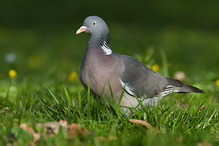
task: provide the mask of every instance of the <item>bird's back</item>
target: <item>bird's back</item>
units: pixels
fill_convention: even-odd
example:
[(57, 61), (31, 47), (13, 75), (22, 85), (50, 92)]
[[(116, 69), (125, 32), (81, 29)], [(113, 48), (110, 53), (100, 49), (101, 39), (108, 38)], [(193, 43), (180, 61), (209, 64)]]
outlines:
[(123, 82), (127, 83), (127, 86), (129, 86), (135, 94), (135, 95), (139, 97), (142, 96), (152, 97), (163, 91), (164, 89), (168, 84), (168, 83), (167, 79), (158, 73), (152, 70), (147, 67), (142, 63), (136, 59), (129, 56), (123, 55), (119, 55), (124, 66), (124, 70), (120, 73), (121, 79)]

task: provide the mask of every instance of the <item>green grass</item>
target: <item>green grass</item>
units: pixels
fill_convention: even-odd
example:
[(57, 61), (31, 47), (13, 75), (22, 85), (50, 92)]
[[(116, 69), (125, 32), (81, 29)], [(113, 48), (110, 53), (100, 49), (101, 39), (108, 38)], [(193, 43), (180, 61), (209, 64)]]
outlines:
[[(122, 113), (114, 102), (110, 102), (110, 108), (107, 108), (105, 102), (101, 99), (96, 101), (89, 91), (85, 91), (81, 84), (78, 77), (72, 82), (68, 81), (68, 76), (73, 70), (79, 74), (80, 63), (86, 46), (87, 35), (81, 35), (76, 38), (71, 28), (63, 30), (62, 29), (52, 30), (29, 29), (25, 30), (21, 29), (12, 30), (5, 28), (0, 28), (0, 45), (1, 49), (0, 58), (0, 74), (0, 144), (4, 145), (11, 143), (22, 145), (27, 143), (33, 140), (32, 135), (20, 128), (19, 125), (25, 123), (39, 133), (41, 133), (41, 139), (35, 143), (43, 145), (63, 145), (67, 144), (84, 145), (183, 145), (212, 144), (217, 145), (219, 141), (219, 117), (218, 113), (219, 107), (218, 103), (219, 89), (214, 82), (218, 79), (219, 68), (216, 65), (218, 61), (218, 35), (213, 32), (200, 30), (189, 28), (175, 28), (171, 27), (154, 29), (144, 28), (139, 26), (134, 29), (129, 30), (130, 26), (120, 27), (122, 26), (112, 24), (111, 30), (112, 42), (111, 48), (120, 53), (135, 56), (140, 59), (149, 66), (157, 63), (160, 67), (160, 73), (172, 77), (175, 72), (181, 70), (185, 72), (188, 78), (185, 82), (205, 90), (205, 94), (175, 94), (165, 98), (159, 102), (158, 106), (151, 108), (142, 107), (139, 111), (134, 109), (132, 115), (127, 115)], [(86, 128), (90, 134), (72, 139), (67, 139), (65, 129), (61, 129), (54, 137), (48, 137), (44, 128), (39, 128), (35, 125), (39, 123), (45, 123), (53, 121), (65, 120), (70, 124), (77, 123), (80, 127)], [(138, 119), (146, 121), (156, 130), (154, 131), (142, 125), (130, 123), (128, 119)], [(14, 53), (17, 57), (15, 62), (8, 63), (3, 59), (7, 53)], [(11, 69), (17, 70), (17, 77), (11, 80), (8, 76), (8, 71)], [(101, 140), (97, 138), (101, 136), (106, 137), (114, 136), (118, 138), (114, 140)], [(200, 111), (200, 109), (204, 104), (206, 108)], [(133, 36), (126, 35), (128, 30)], [(7, 106), (10, 110), (2, 110)], [(118, 35), (113, 35), (116, 31)]]

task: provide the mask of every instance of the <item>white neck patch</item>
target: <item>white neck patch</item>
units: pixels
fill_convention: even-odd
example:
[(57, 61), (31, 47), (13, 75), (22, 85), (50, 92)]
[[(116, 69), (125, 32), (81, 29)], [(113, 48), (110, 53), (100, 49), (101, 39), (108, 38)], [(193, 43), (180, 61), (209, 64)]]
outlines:
[(106, 56), (107, 55), (111, 55), (112, 54), (112, 50), (106, 45), (106, 41), (104, 41), (102, 46), (101, 47), (103, 50)]

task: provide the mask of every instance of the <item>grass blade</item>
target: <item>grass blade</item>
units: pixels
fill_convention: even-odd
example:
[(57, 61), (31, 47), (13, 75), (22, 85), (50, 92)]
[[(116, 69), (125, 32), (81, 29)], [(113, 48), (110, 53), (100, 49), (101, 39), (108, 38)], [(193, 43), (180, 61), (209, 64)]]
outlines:
[(58, 105), (59, 103), (59, 102), (56, 97), (48, 87), (47, 89), (52, 96), (54, 100)]
[(81, 93), (79, 89), (78, 93), (78, 97), (79, 109), (81, 109)]
[(65, 86), (63, 84), (64, 91), (67, 99), (70, 105), (73, 107), (73, 104), (70, 96)]

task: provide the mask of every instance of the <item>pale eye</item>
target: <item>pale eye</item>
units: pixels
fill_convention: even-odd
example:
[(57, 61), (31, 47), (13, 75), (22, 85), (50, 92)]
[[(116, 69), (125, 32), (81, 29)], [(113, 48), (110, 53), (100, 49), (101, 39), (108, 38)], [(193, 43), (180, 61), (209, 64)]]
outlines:
[(93, 25), (96, 25), (96, 22), (94, 20)]

